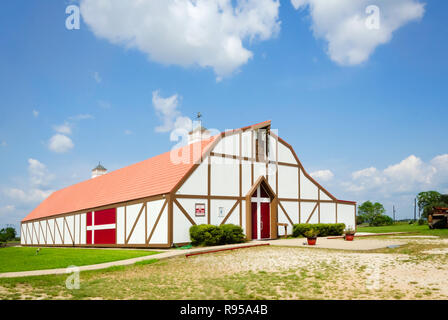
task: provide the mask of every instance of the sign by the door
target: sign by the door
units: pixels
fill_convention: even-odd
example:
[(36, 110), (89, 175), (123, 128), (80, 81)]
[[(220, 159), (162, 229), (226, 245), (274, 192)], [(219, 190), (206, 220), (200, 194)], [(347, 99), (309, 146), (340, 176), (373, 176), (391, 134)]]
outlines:
[(195, 216), (198, 217), (204, 217), (205, 215), (205, 203), (196, 203), (195, 206)]

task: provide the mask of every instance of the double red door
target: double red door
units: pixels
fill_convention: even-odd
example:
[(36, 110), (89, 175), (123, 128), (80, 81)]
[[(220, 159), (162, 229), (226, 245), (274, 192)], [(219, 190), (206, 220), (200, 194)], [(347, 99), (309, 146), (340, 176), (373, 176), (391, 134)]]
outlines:
[(266, 239), (270, 238), (270, 203), (260, 203), (260, 213), (261, 214), (257, 215), (257, 211), (258, 205), (256, 202), (252, 202), (252, 239), (259, 239), (258, 234), (258, 218), (260, 221), (261, 239)]
[(86, 222), (87, 227), (86, 234), (86, 244), (90, 245), (93, 244), (116, 244), (116, 208), (109, 209), (100, 211), (93, 212), (95, 213), (89, 212), (87, 213)]

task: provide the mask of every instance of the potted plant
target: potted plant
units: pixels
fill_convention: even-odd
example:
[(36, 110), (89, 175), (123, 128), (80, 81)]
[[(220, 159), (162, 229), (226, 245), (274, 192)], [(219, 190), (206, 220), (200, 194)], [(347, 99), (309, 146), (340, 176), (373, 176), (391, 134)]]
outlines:
[(344, 240), (345, 239), (347, 241), (352, 241), (354, 240), (355, 230), (354, 230), (350, 228), (348, 228), (345, 232)]
[(304, 234), (307, 239), (308, 246), (309, 245), (315, 245), (316, 243), (317, 237), (319, 233), (317, 230), (311, 229), (307, 231)]

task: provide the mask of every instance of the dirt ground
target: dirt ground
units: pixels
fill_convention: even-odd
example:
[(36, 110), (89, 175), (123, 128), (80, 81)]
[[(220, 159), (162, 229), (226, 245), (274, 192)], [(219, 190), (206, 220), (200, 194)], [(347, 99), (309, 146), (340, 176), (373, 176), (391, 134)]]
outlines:
[[(396, 248), (361, 251), (269, 246), (193, 256), (188, 258), (178, 257), (146, 265), (137, 265), (106, 270), (81, 272), (81, 290), (67, 290), (64, 286), (65, 276), (46, 276), (35, 279), (6, 279), (0, 281), (0, 297), (14, 299), (270, 299), (448, 299), (448, 240), (433, 238), (410, 238), (399, 237), (400, 241), (406, 241), (400, 247)], [(396, 241), (391, 237), (386, 237), (384, 241)]]

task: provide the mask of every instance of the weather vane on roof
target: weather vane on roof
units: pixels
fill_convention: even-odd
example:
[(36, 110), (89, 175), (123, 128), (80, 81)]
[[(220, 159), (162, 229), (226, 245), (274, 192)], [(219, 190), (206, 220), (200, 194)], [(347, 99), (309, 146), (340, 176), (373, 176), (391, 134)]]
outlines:
[(202, 122), (201, 120), (202, 116), (201, 112), (197, 112), (196, 118), (199, 125), (198, 128), (201, 128), (202, 126)]

